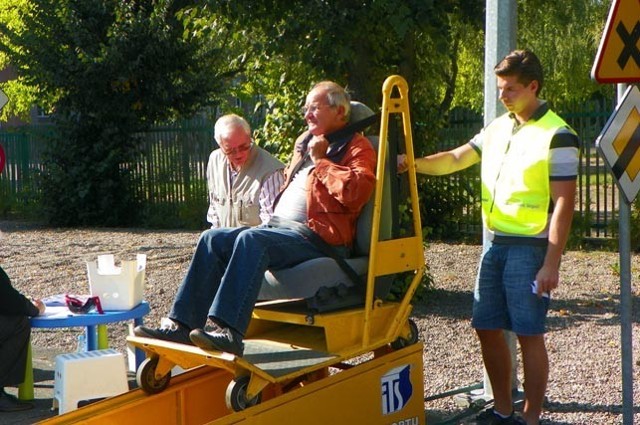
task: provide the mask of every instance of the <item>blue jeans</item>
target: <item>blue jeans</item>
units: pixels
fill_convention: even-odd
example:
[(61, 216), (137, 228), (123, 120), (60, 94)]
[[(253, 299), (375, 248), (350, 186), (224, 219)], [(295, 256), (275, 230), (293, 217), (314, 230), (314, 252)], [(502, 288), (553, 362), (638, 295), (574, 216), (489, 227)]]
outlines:
[(192, 329), (203, 328), (209, 316), (218, 325), (229, 327), (244, 335), (248, 327), (254, 305), (257, 299), (265, 271), (269, 269), (281, 269), (290, 267), (310, 259), (325, 256), (313, 244), (293, 230), (260, 226), (252, 227), (211, 229), (202, 233), (187, 273), (179, 289), (169, 317)]
[(546, 247), (538, 246), (489, 244), (485, 248), (481, 260), (474, 295), (472, 326), (477, 329), (502, 329), (511, 330), (519, 335), (536, 335), (545, 333), (545, 323), (550, 300), (532, 293), (531, 283), (535, 280), (536, 275), (542, 266), (546, 252)]

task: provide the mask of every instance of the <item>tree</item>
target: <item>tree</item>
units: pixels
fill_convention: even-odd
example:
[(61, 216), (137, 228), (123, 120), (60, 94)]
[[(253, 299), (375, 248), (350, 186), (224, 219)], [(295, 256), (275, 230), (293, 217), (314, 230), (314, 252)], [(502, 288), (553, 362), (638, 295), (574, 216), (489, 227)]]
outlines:
[[(292, 0), (288, 1), (184, 0), (4, 0), (0, 8), (0, 64), (13, 63), (21, 77), (4, 88), (10, 95), (17, 110), (33, 102), (55, 111), (60, 128), (49, 168), (49, 211), (59, 221), (118, 223), (125, 221), (133, 199), (120, 199), (126, 188), (126, 163), (135, 153), (135, 134), (154, 121), (186, 115), (208, 105), (223, 103), (226, 97), (261, 98), (256, 107), (266, 109), (266, 121), (255, 137), (259, 143), (284, 159), (290, 153), (294, 138), (305, 127), (299, 110), (312, 83), (327, 78), (347, 86), (355, 97), (377, 110), (381, 104), (380, 88), (387, 75), (400, 74), (409, 82), (415, 153), (422, 156), (440, 148), (441, 129), (447, 125), (449, 111), (456, 106), (482, 111), (484, 37), (484, 3), (459, 0)], [(545, 96), (554, 103), (571, 99), (579, 101), (604, 90), (588, 80), (588, 70), (592, 62), (607, 6), (599, 0), (572, 0), (562, 3), (545, 0), (519, 1), (519, 46), (534, 49), (547, 69)], [(436, 226), (441, 217), (451, 217), (463, 192), (421, 183), (423, 216), (430, 226)], [(432, 193), (441, 208), (433, 211)], [(117, 204), (116, 214), (109, 210)]]
[[(518, 2), (517, 48), (526, 48), (535, 52), (542, 62), (545, 73), (545, 79), (542, 97), (549, 101), (554, 105), (583, 102), (598, 94), (611, 97), (613, 94), (611, 86), (600, 85), (590, 78), (590, 72), (603, 31), (610, 3), (599, 0), (575, 0), (561, 3), (549, 0), (523, 0)], [(459, 59), (460, 68), (453, 105), (466, 107), (481, 113), (483, 108), (484, 40), (484, 28), (467, 26), (464, 30)]]
[[(43, 181), (45, 211), (50, 222), (62, 225), (121, 225), (131, 223), (137, 210), (126, 167), (136, 155), (137, 134), (154, 122), (192, 113), (216, 102), (228, 80), (244, 69), (243, 56), (225, 45), (226, 40), (233, 37), (222, 23), (208, 26), (208, 38), (184, 25), (179, 12), (192, 3), (185, 0), (140, 0), (123, 2), (116, 0), (6, 0), (0, 7), (0, 39), (1, 65), (11, 64), (17, 71), (18, 79), (7, 83), (5, 91), (28, 102), (16, 102), (6, 112), (19, 112), (32, 100), (54, 112), (55, 130), (46, 159)], [(212, 31), (218, 31), (217, 37), (210, 37)]]
[(457, 30), (455, 26), (462, 21), (481, 25), (481, 5), (458, 1), (389, 0), (355, 1), (294, 0), (286, 2), (263, 0), (244, 2), (225, 0), (209, 0), (206, 7), (193, 12), (191, 16), (201, 16), (200, 26), (223, 16), (237, 26), (236, 32), (242, 30), (247, 43), (244, 48), (247, 53), (251, 71), (246, 74), (237, 89), (246, 93), (261, 94), (266, 100), (260, 105), (269, 109), (266, 128), (257, 138), (279, 147), (281, 152), (290, 152), (291, 142), (303, 126), (302, 118), (294, 120), (295, 126), (291, 127), (292, 114), (297, 114), (312, 83), (322, 79), (334, 80), (348, 87), (354, 98), (376, 109), (381, 103), (381, 86), (385, 78), (393, 73), (403, 75), (409, 82), (412, 92), (412, 102), (417, 117), (437, 124), (426, 130), (431, 131), (443, 123), (442, 116), (450, 104), (454, 91)]

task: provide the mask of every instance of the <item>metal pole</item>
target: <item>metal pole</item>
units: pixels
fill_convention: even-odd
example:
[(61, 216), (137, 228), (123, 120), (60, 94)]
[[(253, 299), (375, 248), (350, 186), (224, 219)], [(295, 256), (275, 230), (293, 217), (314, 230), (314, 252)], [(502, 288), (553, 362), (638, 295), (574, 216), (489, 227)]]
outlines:
[[(511, 51), (515, 49), (517, 30), (517, 5), (515, 0), (487, 0), (486, 4), (485, 53), (484, 96), (484, 125), (486, 126), (498, 116), (505, 112), (504, 106), (498, 100), (497, 84), (495, 75), (493, 71), (495, 65)], [(505, 332), (505, 337), (511, 351), (512, 367), (512, 390), (518, 390), (517, 371), (518, 367), (516, 355), (517, 351), (515, 334), (511, 332)], [(493, 390), (485, 368), (483, 380), (484, 397), (493, 398)], [(486, 230), (482, 241), (486, 243)]]
[[(633, 363), (632, 340), (632, 299), (631, 282), (630, 249), (630, 205), (625, 196), (621, 193), (619, 197), (619, 250), (620, 272), (620, 302), (622, 377), (623, 425), (633, 425)], [(620, 103), (626, 89), (627, 84), (617, 84), (618, 103)]]
[(623, 425), (629, 425), (633, 424), (633, 363), (632, 340), (632, 295), (630, 279), (630, 237), (629, 233), (630, 221), (630, 206), (623, 196), (619, 196), (619, 246), (620, 254), (620, 308), (621, 330), (622, 378), (623, 420)]

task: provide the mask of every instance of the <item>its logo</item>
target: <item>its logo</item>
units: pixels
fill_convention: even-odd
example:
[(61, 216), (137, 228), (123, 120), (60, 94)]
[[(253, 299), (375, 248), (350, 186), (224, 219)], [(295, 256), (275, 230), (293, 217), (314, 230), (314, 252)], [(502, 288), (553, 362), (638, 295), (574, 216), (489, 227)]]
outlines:
[(408, 402), (412, 395), (412, 385), (410, 379), (410, 365), (404, 365), (391, 370), (381, 377), (381, 391), (382, 411), (383, 415), (392, 414), (402, 409)]

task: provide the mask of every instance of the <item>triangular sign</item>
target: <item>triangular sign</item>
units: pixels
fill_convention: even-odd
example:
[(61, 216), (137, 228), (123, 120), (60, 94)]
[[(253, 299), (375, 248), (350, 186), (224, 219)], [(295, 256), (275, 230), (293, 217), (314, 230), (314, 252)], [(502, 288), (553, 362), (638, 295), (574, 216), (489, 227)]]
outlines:
[(629, 83), (640, 82), (640, 0), (614, 0), (611, 7), (605, 28), (591, 73), (592, 78), (601, 83)]

